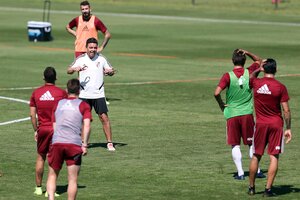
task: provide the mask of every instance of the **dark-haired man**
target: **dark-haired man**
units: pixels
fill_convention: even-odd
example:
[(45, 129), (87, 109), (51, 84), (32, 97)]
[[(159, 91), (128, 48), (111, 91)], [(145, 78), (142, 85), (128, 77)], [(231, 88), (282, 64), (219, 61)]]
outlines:
[(66, 91), (59, 88), (55, 86), (56, 76), (56, 70), (52, 67), (47, 67), (44, 71), (44, 77), (45, 85), (33, 91), (30, 100), (30, 113), (31, 121), (34, 131), (34, 137), (37, 144), (37, 154), (35, 174), (36, 186), (34, 194), (38, 195), (42, 195), (42, 182), (44, 170), (44, 165), (47, 154), (49, 150), (49, 146), (52, 138), (53, 132), (53, 128), (51, 120), (52, 114), (52, 110), (56, 103), (60, 100), (67, 97)]
[[(111, 38), (111, 34), (101, 20), (94, 15), (91, 14), (91, 9), (90, 5), (88, 1), (84, 1), (80, 3), (80, 8), (82, 15), (72, 19), (66, 27), (66, 30), (76, 38), (75, 43), (75, 57), (77, 57), (82, 54), (86, 53), (86, 46), (85, 48), (86, 40), (89, 38), (93, 37), (97, 39), (98, 39), (98, 31), (101, 31), (103, 33), (104, 37), (102, 44), (98, 47), (98, 52), (100, 52), (105, 48), (108, 43), (109, 39)], [(76, 31), (72, 29), (76, 27)]]
[[(244, 180), (244, 171), (242, 165), (242, 155), (240, 147), (241, 137), (244, 144), (249, 146), (249, 153), (250, 159), (252, 156), (252, 138), (254, 131), (253, 105), (252, 100), (252, 93), (249, 84), (249, 78), (251, 73), (260, 67), (261, 59), (257, 56), (252, 53), (242, 49), (235, 49), (232, 56), (232, 61), (234, 65), (233, 70), (223, 75), (218, 85), (215, 90), (214, 94), (215, 98), (219, 105), (227, 121), (226, 134), (227, 132), (227, 142), (232, 148), (232, 157), (236, 167), (238, 173), (233, 177), (238, 180)], [(251, 66), (246, 69), (243, 68), (246, 62), (246, 56), (248, 56), (254, 61)], [(221, 92), (226, 89), (226, 103), (224, 103), (221, 97)], [(265, 177), (262, 172), (258, 168), (258, 177), (262, 178)]]
[(53, 118), (52, 117), (54, 132), (51, 145), (48, 156), (49, 170), (47, 184), (48, 199), (53, 200), (54, 198), (56, 187), (56, 180), (64, 162), (66, 161), (68, 176), (68, 199), (76, 199), (77, 191), (77, 181), (82, 159), (82, 155), (87, 155), (87, 147), (90, 130), (90, 126), (91, 114), (89, 105), (85, 102), (79, 99), (78, 98), (80, 87), (79, 79), (70, 79), (67, 84), (68, 98), (60, 100), (54, 109)]
[(114, 75), (115, 71), (105, 57), (101, 54), (97, 54), (98, 43), (95, 38), (89, 38), (86, 42), (86, 54), (81, 55), (68, 67), (67, 72), (68, 74), (72, 74), (75, 72), (79, 72), (80, 87), (81, 87), (79, 98), (85, 101), (90, 105), (91, 109), (93, 108), (98, 115), (103, 127), (107, 142), (107, 149), (110, 151), (116, 151), (112, 142), (112, 134), (109, 117), (108, 116), (108, 110), (105, 99), (104, 84), (104, 75), (108, 75), (110, 76)]
[[(254, 101), (256, 118), (256, 121), (253, 145), (254, 143), (253, 156), (250, 163), (249, 172), (250, 172), (249, 179), (249, 189), (248, 193), (251, 195), (255, 195), (255, 178), (259, 162), (267, 145), (268, 145), (268, 153), (270, 158), (270, 162), (268, 171), (267, 182), (265, 187), (264, 196), (268, 197), (276, 195), (271, 190), (278, 168), (278, 164), (279, 154), (283, 152), (283, 138), (286, 137), (286, 143), (289, 143), (292, 137), (291, 128), (291, 115), (289, 105), (288, 103), (289, 97), (286, 87), (275, 78), (275, 74), (277, 70), (277, 65), (275, 59), (267, 59), (262, 63), (262, 67), (260, 70), (264, 72), (264, 78), (255, 78), (255, 76), (250, 80), (250, 84), (253, 88)], [(283, 133), (283, 126), (285, 122), (286, 129)], [(283, 119), (282, 117), (281, 108), (283, 111)]]

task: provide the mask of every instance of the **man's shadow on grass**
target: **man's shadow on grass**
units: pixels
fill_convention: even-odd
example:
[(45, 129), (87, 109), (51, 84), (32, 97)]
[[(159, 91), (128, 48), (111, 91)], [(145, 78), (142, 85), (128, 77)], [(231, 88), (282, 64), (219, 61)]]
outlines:
[[(104, 148), (106, 149), (107, 147), (107, 143), (89, 143), (88, 149), (89, 148), (95, 148), (99, 147)], [(116, 144), (114, 141), (113, 145), (114, 143), (114, 147), (122, 147), (127, 145), (129, 144), (124, 143), (120, 143), (116, 142)]]
[[(275, 186), (272, 186), (272, 191), (277, 195), (275, 196), (287, 195), (285, 194), (296, 193), (300, 193), (300, 188), (297, 188), (292, 185), (279, 185)], [(264, 190), (257, 192), (255, 193), (257, 194), (263, 194), (264, 192)]]
[[(62, 195), (60, 194), (67, 193), (68, 184), (64, 185), (58, 185), (56, 186), (56, 190), (57, 194)], [(86, 186), (80, 185), (78, 185), (77, 188), (79, 189), (86, 188)]]
[[(285, 195), (291, 193), (300, 193), (300, 188), (297, 188), (292, 185), (274, 185), (276, 186), (272, 186), (272, 190), (276, 195), (277, 196)], [(249, 177), (249, 171), (245, 171), (244, 174), (245, 177)], [(263, 194), (264, 192), (264, 190), (260, 191), (256, 191), (256, 194)], [(260, 170), (266, 175), (267, 176), (267, 171), (268, 170)], [(235, 172), (233, 173), (229, 173), (234, 177), (238, 174)], [(267, 179), (267, 177), (266, 177), (266, 178), (263, 179)], [(257, 177), (256, 179), (258, 179)]]

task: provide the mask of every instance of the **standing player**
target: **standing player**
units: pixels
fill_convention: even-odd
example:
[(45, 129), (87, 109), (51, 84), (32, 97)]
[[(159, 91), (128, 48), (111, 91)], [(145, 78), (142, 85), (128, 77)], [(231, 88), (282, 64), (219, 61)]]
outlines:
[[(98, 52), (100, 52), (105, 48), (108, 43), (111, 36), (110, 32), (108, 30), (101, 20), (94, 15), (91, 14), (91, 9), (90, 5), (88, 1), (84, 1), (80, 3), (80, 7), (82, 15), (72, 19), (66, 27), (66, 30), (76, 38), (75, 43), (75, 55), (76, 59), (79, 55), (86, 53), (86, 48), (85, 44), (87, 39), (93, 37), (97, 39), (98, 41), (98, 31), (101, 31), (103, 33), (104, 37), (102, 44), (98, 47)], [(77, 28), (74, 32), (73, 28)]]
[[(76, 38), (75, 43), (75, 58), (85, 53), (86, 53), (86, 48), (85, 44), (87, 39), (93, 37), (97, 39), (98, 41), (98, 31), (101, 31), (104, 36), (103, 42), (102, 43), (98, 48), (98, 52), (100, 53), (105, 48), (109, 41), (111, 37), (111, 35), (107, 28), (101, 20), (94, 15), (91, 14), (91, 9), (90, 5), (88, 1), (84, 1), (80, 3), (80, 7), (82, 15), (72, 19), (66, 27), (66, 30)], [(107, 99), (106, 100), (107, 105), (109, 105), (109, 103)], [(74, 32), (73, 28), (77, 28)]]
[(56, 107), (54, 108), (53, 121), (54, 132), (52, 140), (52, 144), (49, 151), (48, 157), (49, 169), (47, 185), (48, 199), (53, 200), (56, 188), (56, 181), (64, 161), (66, 161), (68, 176), (68, 199), (76, 199), (77, 191), (77, 180), (83, 155), (87, 155), (87, 144), (90, 132), (90, 126), (91, 114), (89, 105), (85, 102), (79, 99), (78, 98), (80, 87), (79, 79), (70, 79), (67, 84), (68, 98), (59, 101)]
[[(226, 129), (227, 135), (227, 142), (232, 148), (232, 157), (234, 162), (237, 169), (237, 175), (233, 177), (238, 180), (244, 180), (244, 171), (242, 167), (242, 154), (240, 148), (240, 142), (242, 137), (244, 145), (249, 145), (249, 153), (250, 159), (252, 156), (252, 138), (254, 131), (253, 106), (252, 99), (252, 95), (251, 90), (249, 86), (249, 75), (254, 71), (260, 67), (261, 59), (257, 56), (245, 50), (240, 49), (236, 49), (233, 53), (232, 60), (234, 66), (233, 70), (223, 75), (218, 85), (215, 90), (214, 96), (220, 107), (224, 115), (227, 120), (227, 125)], [(250, 57), (254, 61), (252, 65), (245, 70), (244, 65), (246, 61), (246, 55)], [(227, 88), (226, 95), (226, 103), (224, 103), (221, 97), (221, 92)], [(257, 176), (261, 178), (265, 177), (259, 168)]]
[(98, 43), (95, 38), (89, 38), (86, 42), (86, 53), (77, 58), (74, 63), (72, 63), (67, 70), (67, 74), (72, 74), (75, 72), (79, 72), (80, 87), (81, 87), (79, 98), (90, 104), (91, 110), (93, 106), (98, 115), (103, 127), (107, 142), (107, 149), (110, 151), (115, 151), (112, 141), (112, 134), (109, 117), (107, 113), (108, 109), (105, 101), (104, 84), (104, 75), (108, 75), (112, 76), (115, 72), (108, 62), (105, 57), (97, 53)]
[(67, 97), (67, 95), (65, 91), (55, 86), (56, 76), (56, 70), (52, 67), (47, 67), (44, 71), (44, 77), (45, 85), (33, 91), (32, 95), (30, 99), (30, 113), (31, 121), (34, 131), (34, 136), (37, 143), (37, 154), (35, 174), (36, 184), (36, 188), (34, 194), (38, 195), (42, 195), (42, 182), (44, 170), (44, 165), (46, 157), (52, 137), (53, 133), (53, 128), (51, 120), (52, 110), (56, 103), (60, 100)]
[[(250, 83), (253, 87), (254, 99), (256, 118), (256, 125), (253, 144), (254, 144), (253, 156), (250, 163), (249, 172), (250, 172), (249, 179), (249, 189), (248, 193), (251, 195), (255, 195), (255, 177), (260, 159), (264, 153), (264, 149), (268, 144), (268, 153), (270, 158), (270, 162), (268, 172), (267, 182), (265, 187), (264, 196), (268, 197), (276, 195), (271, 190), (278, 168), (278, 164), (279, 154), (283, 152), (283, 136), (287, 137), (286, 143), (289, 143), (292, 137), (291, 128), (291, 115), (288, 102), (289, 98), (286, 87), (281, 83), (275, 79), (275, 75), (277, 67), (275, 59), (267, 59), (263, 64), (264, 77), (259, 79), (255, 78), (251, 79)], [(287, 129), (283, 132), (284, 121)], [(281, 107), (283, 110), (283, 117), (282, 119)]]

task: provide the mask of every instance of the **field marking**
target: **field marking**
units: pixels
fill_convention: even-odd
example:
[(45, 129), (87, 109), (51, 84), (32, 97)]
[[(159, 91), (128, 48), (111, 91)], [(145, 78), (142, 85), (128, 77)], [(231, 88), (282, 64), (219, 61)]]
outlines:
[[(30, 120), (30, 117), (25, 117), (27, 118), (23, 118), (9, 121), (3, 122), (0, 123), (0, 126), (5, 125), (6, 125), (19, 122)], [(0, 99), (4, 99), (6, 100), (19, 102), (29, 104), (29, 101), (24, 100), (20, 99), (7, 97), (1, 96), (0, 95)]]
[[(217, 81), (221, 78), (220, 77), (216, 78), (217, 77), (213, 77), (211, 78), (203, 78), (195, 79), (177, 80), (171, 80), (153, 81), (138, 82), (120, 83), (105, 83), (105, 85), (112, 86), (119, 86), (136, 85), (140, 85), (159, 84), (178, 83), (201, 82), (202, 81)], [(15, 87), (13, 88), (0, 88), (0, 91), (23, 90), (30, 90), (38, 88), (39, 87)], [(285, 74), (281, 75), (276, 75), (276, 77), (299, 77), (300, 75), (300, 74)], [(57, 85), (57, 86), (62, 88), (66, 86), (64, 85)], [(28, 101), (20, 100), (20, 101), (24, 103), (28, 103)], [(1, 99), (1, 95), (0, 97)], [(7, 96), (6, 98), (8, 98)]]
[[(124, 17), (137, 18), (153, 19), (166, 20), (171, 20), (192, 21), (196, 22), (215, 23), (221, 23), (240, 24), (244, 24), (263, 25), (287, 26), (299, 27), (300, 23), (282, 22), (259, 21), (244, 20), (224, 19), (202, 18), (191, 17), (169, 16), (156, 15), (136, 14), (115, 13), (101, 12), (94, 12), (95, 15), (106, 16)], [(15, 12), (30, 12), (43, 13), (43, 9), (24, 8), (8, 7), (0, 7), (0, 11)], [(51, 13), (60, 14), (68, 14), (77, 15), (78, 13), (77, 11), (57, 10), (51, 10)]]

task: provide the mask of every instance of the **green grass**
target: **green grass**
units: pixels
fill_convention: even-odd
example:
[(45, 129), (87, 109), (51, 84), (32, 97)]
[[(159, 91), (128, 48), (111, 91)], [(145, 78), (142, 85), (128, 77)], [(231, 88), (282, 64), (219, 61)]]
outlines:
[[(299, 199), (300, 186), (299, 181), (300, 174), (298, 168), (300, 164), (298, 150), (299, 144), (299, 114), (298, 69), (300, 46), (299, 37), (300, 27), (283, 24), (263, 24), (259, 22), (298, 22), (300, 2), (292, 1), (281, 4), (278, 10), (274, 10), (271, 0), (227, 0), (198, 0), (196, 6), (192, 6), (191, 1), (176, 0), (154, 1), (140, 0), (91, 0), (93, 10), (107, 25), (113, 37), (104, 52), (114, 67), (118, 69), (116, 76), (106, 78), (106, 95), (110, 99), (109, 114), (112, 124), (114, 140), (117, 144), (115, 153), (107, 152), (103, 147), (105, 141), (100, 124), (95, 114), (92, 126), (91, 142), (93, 145), (84, 159), (79, 179), (78, 199), (111, 199), (115, 200), (132, 199), (196, 199), (248, 199), (247, 190), (248, 180), (240, 182), (233, 180), (232, 175), (236, 170), (231, 159), (230, 148), (225, 142), (225, 121), (213, 97), (213, 92), (221, 75), (232, 68), (230, 57), (235, 48), (243, 48), (253, 52), (264, 58), (274, 57), (279, 63), (278, 79), (288, 87), (291, 100), (293, 140), (286, 148), (280, 159), (279, 170), (274, 185), (280, 199)], [(30, 8), (41, 9), (43, 5), (41, 0), (16, 0), (6, 1), (0, 0), (0, 23), (1, 27), (0, 48), (1, 69), (0, 82), (0, 96), (29, 100), (32, 90), (12, 90), (8, 88), (35, 87), (43, 84), (42, 73), (46, 66), (54, 65), (58, 73), (57, 85), (64, 87), (67, 80), (74, 76), (66, 75), (66, 68), (73, 60), (73, 38), (66, 32), (64, 27), (75, 14), (52, 13), (51, 17), (53, 41), (33, 43), (27, 40), (27, 20), (41, 20), (42, 12), (17, 11), (13, 12), (3, 8)], [(0, 199), (40, 199), (33, 197), (34, 181), (34, 170), (36, 151), (32, 128), (29, 121), (1, 126), (0, 155), (0, 171), (4, 174), (0, 178)], [(27, 104), (0, 99), (0, 122), (29, 117), (29, 109)], [(79, 16), (79, 1), (71, 0), (54, 0), (51, 5), (54, 11), (62, 10), (77, 11)], [(63, 193), (61, 199), (67, 199), (66, 187), (67, 181), (65, 165), (58, 180), (58, 190)], [(121, 16), (111, 13), (144, 14), (151, 15), (178, 16), (183, 18), (153, 18), (129, 15)], [(206, 19), (247, 20), (258, 22), (253, 24), (228, 21), (202, 21)], [(248, 171), (247, 147), (242, 147), (244, 171)], [(269, 163), (267, 154), (262, 159), (261, 168), (266, 171)], [(257, 191), (262, 192), (266, 180), (257, 180)], [(261, 199), (259, 194), (250, 199)], [(137, 54), (142, 56), (127, 56)], [(45, 185), (47, 169), (44, 180)]]

